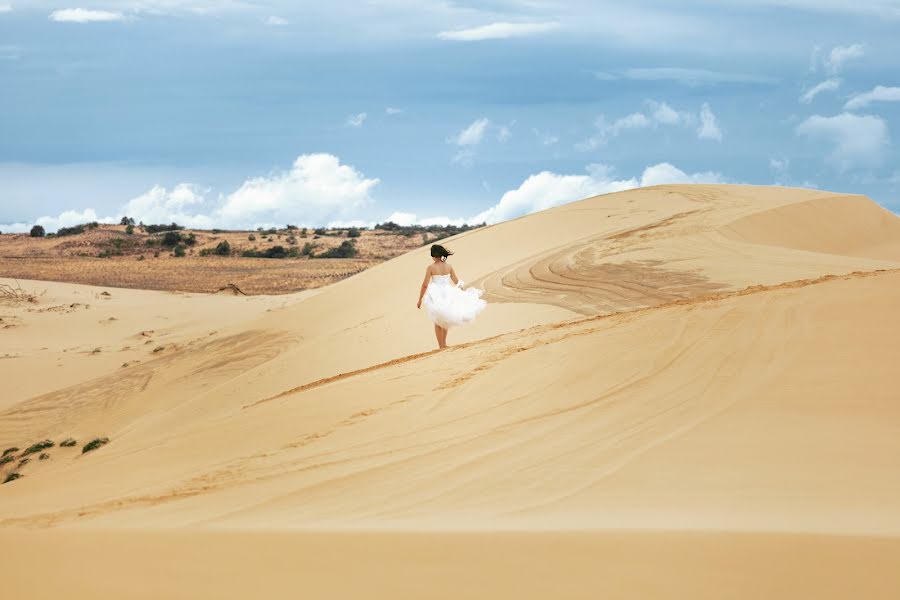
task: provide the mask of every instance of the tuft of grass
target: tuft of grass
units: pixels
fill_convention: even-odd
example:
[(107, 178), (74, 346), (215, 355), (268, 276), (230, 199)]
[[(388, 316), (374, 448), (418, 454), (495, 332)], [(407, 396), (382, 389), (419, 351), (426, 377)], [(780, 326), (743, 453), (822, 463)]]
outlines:
[(96, 438), (84, 446), (82, 450), (83, 454), (97, 449), (105, 445), (109, 442), (109, 439), (105, 437), (101, 438)]
[(3, 483), (8, 483), (15, 480), (19, 479), (23, 476), (22, 475), (18, 473), (10, 473), (5, 479)]
[(50, 455), (47, 453), (41, 453), (39, 457), (39, 460), (44, 461), (42, 460), (46, 460), (50, 458)]
[(20, 460), (18, 466), (20, 468), (29, 463), (31, 459), (29, 458), (24, 458)]
[(2, 466), (14, 461), (15, 460), (15, 456), (11, 455), (6, 455), (2, 457), (0, 457), (0, 466)]
[(11, 453), (18, 452), (20, 449), (17, 447), (10, 447), (3, 451), (2, 456), (4, 457)]
[(44, 440), (44, 441), (36, 443), (31, 446), (24, 451), (22, 455), (24, 457), (44, 450), (52, 447), (56, 444), (49, 440)]
[(71, 438), (67, 438), (62, 442), (60, 444), (61, 447), (73, 447), (77, 445), (77, 441), (76, 440)]

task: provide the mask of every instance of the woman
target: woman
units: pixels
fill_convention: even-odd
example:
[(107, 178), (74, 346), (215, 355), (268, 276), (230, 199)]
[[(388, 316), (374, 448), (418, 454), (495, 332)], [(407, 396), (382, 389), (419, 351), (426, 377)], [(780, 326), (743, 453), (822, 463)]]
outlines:
[(431, 249), (432, 264), (427, 267), (425, 277), (421, 287), (417, 308), (421, 308), (424, 303), (427, 312), (434, 324), (439, 350), (447, 347), (446, 340), (449, 327), (461, 325), (474, 319), (487, 305), (480, 297), (484, 291), (473, 288), (462, 290), (463, 282), (459, 280), (452, 266), (446, 260), (452, 253), (440, 245), (434, 244)]

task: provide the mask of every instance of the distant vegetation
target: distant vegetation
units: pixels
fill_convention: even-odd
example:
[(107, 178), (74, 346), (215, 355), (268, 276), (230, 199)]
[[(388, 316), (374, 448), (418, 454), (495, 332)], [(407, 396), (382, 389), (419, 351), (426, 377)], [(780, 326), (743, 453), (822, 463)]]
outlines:
[(44, 441), (36, 443), (31, 446), (25, 450), (22, 454), (23, 457), (28, 455), (33, 454), (54, 446), (54, 442), (48, 440), (44, 440)]
[(90, 452), (99, 448), (105, 445), (109, 442), (109, 438), (103, 437), (105, 438), (96, 438), (91, 441), (82, 448), (82, 454)]
[(465, 224), (460, 226), (452, 225), (430, 225), (428, 226), (416, 225), (403, 226), (393, 222), (389, 221), (388, 222), (376, 224), (373, 229), (410, 237), (414, 235), (427, 233), (435, 236), (431, 241), (445, 238), (477, 228), (484, 227), (486, 223), (471, 225)]
[(99, 228), (99, 222), (91, 222), (89, 223), (81, 224), (71, 227), (63, 227), (59, 228), (56, 234), (59, 238), (60, 237), (83, 234), (87, 230)]
[(44, 227), (39, 225), (34, 225), (30, 231), (30, 237), (45, 237), (45, 231)]
[(353, 240), (345, 240), (337, 247), (328, 249), (320, 254), (310, 256), (313, 258), (352, 258), (358, 255), (358, 251), (353, 242)]
[(3, 482), (5, 484), (16, 480), (21, 478), (22, 476), (21, 474), (17, 473), (10, 473), (5, 479)]
[(163, 232), (174, 231), (179, 231), (185, 228), (175, 223), (172, 223), (168, 225), (163, 224), (149, 225), (141, 225), (146, 232), (151, 234)]

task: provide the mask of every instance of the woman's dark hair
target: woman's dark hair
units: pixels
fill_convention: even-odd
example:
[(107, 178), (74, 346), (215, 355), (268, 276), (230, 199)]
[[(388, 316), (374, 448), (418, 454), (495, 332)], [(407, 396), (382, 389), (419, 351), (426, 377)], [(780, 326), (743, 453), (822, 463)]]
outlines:
[(452, 253), (442, 246), (437, 244), (431, 245), (431, 257), (438, 257), (445, 258), (454, 253)]

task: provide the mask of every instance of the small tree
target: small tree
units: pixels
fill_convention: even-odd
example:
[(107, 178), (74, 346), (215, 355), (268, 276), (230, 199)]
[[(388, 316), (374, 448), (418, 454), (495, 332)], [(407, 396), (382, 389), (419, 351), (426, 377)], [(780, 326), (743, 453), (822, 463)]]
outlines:
[(132, 235), (134, 232), (134, 225), (129, 223), (126, 227), (125, 232), (128, 235)]
[(350, 238), (357, 238), (361, 236), (360, 230), (356, 227), (352, 227), (348, 229), (347, 233), (347, 237)]
[(136, 221), (132, 218), (125, 216), (123, 216), (120, 222), (120, 225), (129, 226), (134, 226)]
[(186, 249), (184, 245), (180, 244), (179, 244), (174, 247), (173, 251), (173, 255), (176, 257), (184, 257), (186, 254)]
[(43, 226), (39, 225), (36, 225), (31, 228), (30, 235), (32, 237), (45, 237), (45, 230)]
[(221, 256), (231, 256), (231, 247), (228, 241), (226, 240), (221, 242), (217, 245), (215, 250), (215, 254)]

